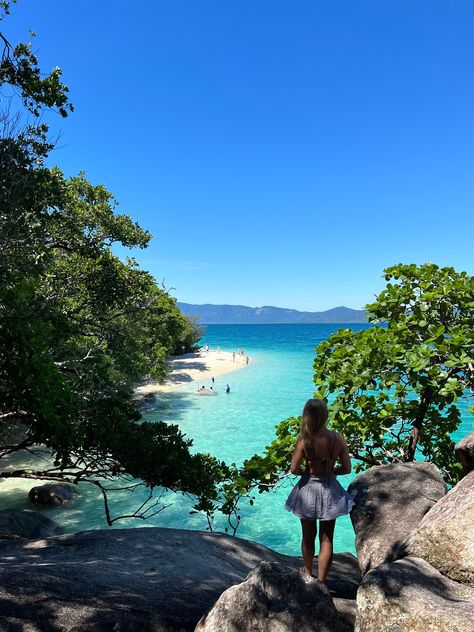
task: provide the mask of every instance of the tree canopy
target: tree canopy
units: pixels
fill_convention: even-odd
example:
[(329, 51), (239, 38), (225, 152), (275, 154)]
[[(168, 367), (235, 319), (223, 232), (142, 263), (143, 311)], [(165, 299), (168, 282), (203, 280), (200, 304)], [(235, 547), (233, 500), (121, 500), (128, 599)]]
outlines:
[[(215, 483), (223, 466), (207, 454), (191, 454), (191, 441), (174, 425), (144, 422), (133, 401), (133, 385), (148, 375), (162, 381), (167, 372), (166, 357), (193, 349), (200, 335), (199, 328), (179, 311), (175, 299), (131, 258), (123, 261), (114, 254), (114, 246), (146, 248), (152, 236), (126, 215), (117, 213), (117, 202), (104, 186), (91, 184), (83, 174), (67, 179), (59, 169), (45, 167), (44, 159), (52, 149), (47, 139), (48, 127), (39, 120), (44, 108), (56, 108), (63, 117), (72, 110), (59, 68), (45, 76), (40, 72), (37, 58), (26, 43), (13, 47), (2, 34), (5, 47), (0, 69), (0, 89), (16, 89), (31, 117), (23, 129), (12, 123), (9, 99), (2, 110), (3, 132), (0, 142), (0, 386), (0, 477), (24, 477), (77, 482), (86, 481), (99, 485), (106, 499), (107, 481), (121, 479), (127, 485), (139, 479), (152, 490), (157, 485), (203, 497), (215, 494)], [(47, 445), (52, 460), (40, 469), (16, 469), (1, 465), (9, 454), (39, 444)], [(15, 441), (8, 438), (20, 422), (24, 434)], [(146, 516), (151, 504), (139, 516)]]
[(369, 321), (383, 325), (355, 333), (349, 330), (341, 330), (319, 346), (314, 366), (315, 372), (316, 396), (326, 397), (334, 393), (331, 410), (333, 428), (343, 433), (355, 458), (365, 465), (410, 461), (421, 458), (434, 462), (444, 473), (447, 481), (455, 482), (460, 468), (454, 457), (454, 444), (450, 437), (462, 421), (456, 402), (460, 397), (469, 397), (474, 389), (474, 278), (466, 273), (428, 263), (420, 266), (399, 264), (385, 270), (386, 289), (381, 292), (374, 303), (367, 306)]
[[(427, 459), (439, 467), (448, 483), (457, 483), (462, 470), (455, 458), (452, 436), (461, 422), (460, 410), (456, 403), (459, 399), (472, 397), (474, 389), (474, 277), (449, 267), (441, 268), (431, 263), (422, 265), (396, 265), (384, 270), (386, 287), (367, 308), (368, 320), (373, 326), (357, 332), (345, 328), (338, 331), (317, 346), (314, 367), (315, 397), (327, 399), (330, 405), (330, 428), (343, 434), (346, 440), (357, 471), (376, 465)], [(239, 503), (247, 497), (253, 505), (254, 493), (275, 489), (287, 474), (296, 440), (300, 431), (301, 417), (291, 417), (276, 426), (276, 439), (259, 455), (255, 455), (243, 463), (242, 467), (233, 466), (231, 477), (222, 485), (222, 498), (207, 507), (211, 516), (219, 510), (229, 517), (229, 526), (235, 532), (240, 522)]]

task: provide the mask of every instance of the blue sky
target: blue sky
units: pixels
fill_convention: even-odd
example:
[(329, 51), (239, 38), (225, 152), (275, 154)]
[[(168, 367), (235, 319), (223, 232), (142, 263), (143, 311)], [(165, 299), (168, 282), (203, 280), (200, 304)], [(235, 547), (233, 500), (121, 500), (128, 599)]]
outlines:
[(1, 27), (12, 42), (26, 40), (30, 28), (38, 32), (33, 44), (45, 69), (60, 65), (77, 111), (66, 120), (55, 119), (53, 129), (61, 131), (60, 145), (52, 158), (69, 176), (83, 169), (91, 181), (105, 184), (120, 201), (119, 210), (130, 214), (156, 236), (147, 250), (136, 253), (137, 259), (184, 302), (273, 305), (313, 311), (343, 305), (359, 309), (383, 287), (382, 269), (397, 262), (433, 262), (473, 272), (474, 128), (474, 3), (470, 0), (448, 3), (443, 0), (381, 2), (377, 0), (239, 1), (200, 0), (94, 1), (20, 0)]

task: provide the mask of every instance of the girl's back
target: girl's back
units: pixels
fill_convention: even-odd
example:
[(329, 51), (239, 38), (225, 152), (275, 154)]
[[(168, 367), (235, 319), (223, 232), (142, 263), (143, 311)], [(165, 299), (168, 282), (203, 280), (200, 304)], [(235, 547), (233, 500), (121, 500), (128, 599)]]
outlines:
[(340, 449), (340, 444), (337, 433), (325, 429), (323, 433), (319, 436), (314, 436), (312, 440), (312, 447), (304, 449), (307, 465), (307, 470), (309, 474), (318, 476), (333, 473), (335, 463), (339, 455)]

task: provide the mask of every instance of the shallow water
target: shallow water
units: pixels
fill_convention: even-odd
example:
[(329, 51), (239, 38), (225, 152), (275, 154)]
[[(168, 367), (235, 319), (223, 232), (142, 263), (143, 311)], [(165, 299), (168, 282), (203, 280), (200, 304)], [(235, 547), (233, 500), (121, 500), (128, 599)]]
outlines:
[[(186, 434), (193, 439), (195, 451), (208, 452), (225, 461), (239, 463), (265, 447), (273, 438), (275, 425), (287, 417), (300, 414), (303, 404), (313, 393), (313, 363), (315, 346), (342, 326), (316, 324), (309, 325), (208, 325), (203, 341), (212, 347), (230, 351), (243, 347), (251, 362), (248, 367), (215, 378), (214, 388), (218, 394), (214, 397), (200, 397), (195, 395), (196, 383), (186, 385), (171, 393), (162, 395), (158, 404), (146, 414), (148, 419), (177, 423)], [(281, 490), (258, 496), (253, 507), (243, 505), (242, 523), (238, 531), (239, 536), (260, 542), (280, 552), (295, 555), (299, 554), (300, 528), (298, 519), (284, 510), (283, 505), (293, 482), (288, 480)], [(83, 486), (81, 498), (68, 507), (44, 511), (61, 524), (65, 531), (106, 527), (100, 496), (96, 490)], [(179, 494), (166, 493), (161, 500), (172, 505), (147, 521), (118, 521), (114, 527), (159, 526), (179, 528), (206, 529), (207, 523), (203, 516), (189, 514), (192, 502)], [(13, 505), (19, 508), (27, 505), (25, 490), (32, 486), (31, 482), (0, 484), (4, 509)], [(338, 518), (335, 536), (335, 551), (354, 551), (354, 535), (349, 516)], [(112, 502), (112, 511), (126, 513), (141, 502), (143, 491), (119, 493)], [(459, 439), (472, 430), (472, 420), (467, 411), (467, 404), (461, 403), (463, 422), (455, 438)], [(338, 479), (346, 488), (352, 475)], [(356, 332), (367, 325), (351, 325)], [(231, 388), (231, 394), (224, 393), (227, 383)], [(225, 525), (222, 521), (218, 526), (222, 529)]]

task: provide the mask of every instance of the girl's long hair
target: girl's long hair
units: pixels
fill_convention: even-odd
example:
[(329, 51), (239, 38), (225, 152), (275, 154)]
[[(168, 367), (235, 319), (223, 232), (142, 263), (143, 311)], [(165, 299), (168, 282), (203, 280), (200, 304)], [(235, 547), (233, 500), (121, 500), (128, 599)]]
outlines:
[(314, 435), (322, 428), (323, 428), (328, 418), (328, 409), (325, 401), (320, 399), (309, 399), (305, 404), (302, 415), (302, 424), (300, 436), (305, 448), (311, 448)]

